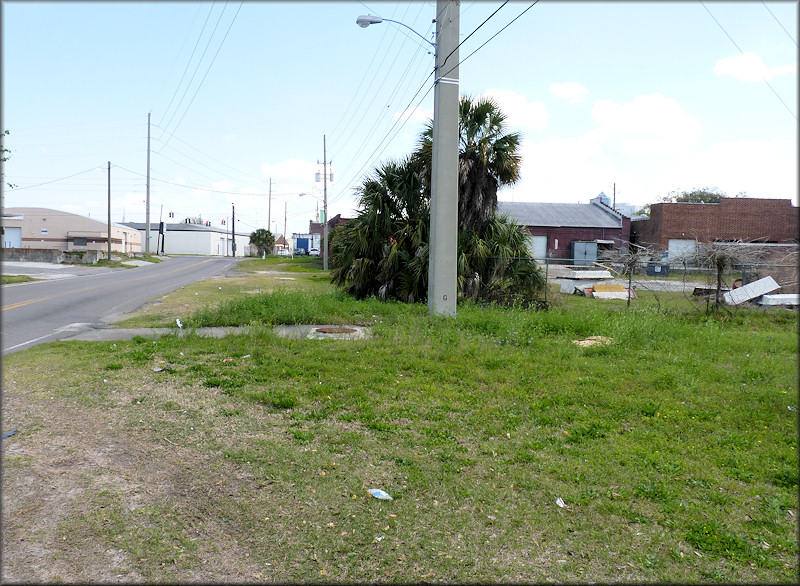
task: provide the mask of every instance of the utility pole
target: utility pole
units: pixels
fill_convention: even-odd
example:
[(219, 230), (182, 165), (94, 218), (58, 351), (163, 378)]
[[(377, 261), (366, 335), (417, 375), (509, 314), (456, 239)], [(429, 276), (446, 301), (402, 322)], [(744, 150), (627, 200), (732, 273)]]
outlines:
[(324, 220), (323, 237), (324, 241), (323, 264), (323, 270), (327, 271), (328, 269), (329, 232), (327, 206), (327, 173), (326, 142), (326, 138), (323, 134), (323, 197), (323, 208)]
[(146, 231), (145, 254), (150, 254), (150, 123), (151, 113), (148, 113), (148, 125), (147, 148), (147, 160), (146, 183)]
[(613, 185), (613, 192), (612, 209), (616, 209), (616, 195), (615, 182)]
[(457, 290), (458, 173), (459, 121), (459, 18), (460, 4), (458, 0), (436, 0), (436, 68), (435, 72), (431, 202), (429, 268), (428, 291), (428, 309), (431, 314), (454, 316), (456, 312)]
[(288, 249), (288, 242), (286, 233), (287, 227), (288, 206), (288, 202), (285, 202), (285, 213), (284, 232), (283, 236), (284, 238), (284, 247)]
[(107, 247), (108, 253), (108, 260), (111, 261), (111, 254), (112, 250), (111, 239), (112, 236), (111, 231), (111, 183), (110, 160), (108, 164), (108, 219), (107, 223), (108, 239), (107, 237), (108, 243)]
[(267, 230), (271, 229), (270, 228), (271, 214), (271, 179), (270, 177), (269, 186), (269, 196), (268, 211), (268, 215)]
[(235, 226), (235, 207), (232, 203), (232, 219), (231, 223), (232, 245), (232, 256), (235, 257), (236, 255)]

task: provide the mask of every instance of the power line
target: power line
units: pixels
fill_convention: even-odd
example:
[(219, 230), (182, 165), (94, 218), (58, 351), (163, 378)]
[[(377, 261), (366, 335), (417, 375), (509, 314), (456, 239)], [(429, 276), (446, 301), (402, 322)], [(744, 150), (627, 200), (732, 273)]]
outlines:
[[(177, 183), (152, 177), (150, 179), (163, 183), (183, 188), (230, 195), (245, 196), (247, 197), (252, 196), (265, 196), (270, 195), (267, 193), (247, 193), (218, 190), (205, 187), (201, 187), (182, 184)], [(114, 167), (133, 174), (144, 177), (145, 175), (117, 165), (113, 165)], [(279, 194), (273, 194), (274, 196)]]
[(791, 35), (772, 12), (767, 6), (764, 0), (761, 0), (762, 4), (781, 28), (797, 47), (798, 43)]
[[(700, 3), (732, 43), (739, 51), (743, 56), (744, 52), (727, 31), (709, 10), (705, 3), (701, 0)], [(770, 89), (776, 97), (784, 106), (791, 115), (797, 120), (797, 116), (782, 99), (766, 78), (762, 76), (762, 80)]]
[(102, 170), (104, 169), (103, 165), (100, 165), (74, 174), (69, 176), (48, 181), (34, 185), (31, 185), (23, 187), (16, 187), (9, 190), (14, 192), (41, 186), (61, 181), (96, 170)]
[(209, 37), (203, 52), (198, 61), (191, 78), (187, 84), (175, 110), (166, 125), (166, 127), (169, 127), (186, 95), (197, 73), (214, 36), (224, 14), (224, 12), (227, 6), (227, 1)]
[(181, 118), (178, 122), (173, 130), (173, 134), (175, 132), (188, 112), (212, 67), (233, 25), (244, 2), (244, 0), (242, 0), (219, 46), (207, 69), (190, 102), (187, 106)]
[(533, 7), (537, 4), (539, 0), (537, 0), (516, 17), (491, 37), (463, 59), (460, 60), (458, 64), (453, 67), (440, 77), (445, 77), (456, 68), (458, 67), (490, 42)]

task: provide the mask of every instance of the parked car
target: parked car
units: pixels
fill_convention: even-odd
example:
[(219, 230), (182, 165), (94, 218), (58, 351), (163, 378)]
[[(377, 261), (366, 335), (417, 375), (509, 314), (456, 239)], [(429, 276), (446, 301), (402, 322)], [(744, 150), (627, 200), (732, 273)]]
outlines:
[(318, 248), (311, 248), (309, 251), (309, 255), (314, 255), (319, 256), (320, 252)]
[(288, 248), (283, 248), (279, 249), (277, 254), (280, 256), (289, 256), (292, 254), (291, 253)]

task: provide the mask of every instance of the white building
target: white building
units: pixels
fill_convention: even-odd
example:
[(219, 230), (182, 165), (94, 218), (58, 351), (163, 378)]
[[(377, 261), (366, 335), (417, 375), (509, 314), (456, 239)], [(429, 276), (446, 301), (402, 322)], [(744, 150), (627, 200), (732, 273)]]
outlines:
[[(108, 251), (108, 223), (67, 212), (45, 208), (5, 208), (0, 223), (2, 227), (2, 247), (9, 249), (51, 249), (67, 252)], [(139, 232), (121, 224), (111, 223), (111, 251), (128, 254), (142, 252), (142, 242)]]
[[(249, 245), (250, 234), (236, 233), (235, 238), (236, 247), (234, 255), (233, 246), (233, 237), (228, 230), (207, 225), (183, 222), (185, 223), (164, 223), (164, 229), (163, 242), (159, 230), (159, 223), (151, 223), (150, 232), (150, 243), (149, 250), (151, 254), (179, 254), (209, 256), (233, 256), (242, 257), (256, 254), (256, 248)], [(135, 223), (131, 222), (124, 225), (137, 230), (141, 236), (142, 243), (146, 241), (146, 223)], [(141, 248), (146, 249), (143, 243)]]

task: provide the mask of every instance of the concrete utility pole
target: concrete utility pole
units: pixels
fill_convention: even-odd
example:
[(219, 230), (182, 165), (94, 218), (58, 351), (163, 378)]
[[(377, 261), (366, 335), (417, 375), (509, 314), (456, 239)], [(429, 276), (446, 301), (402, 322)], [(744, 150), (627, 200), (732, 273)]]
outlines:
[(459, 123), (459, 53), (458, 49), (460, 4), (458, 0), (436, 0), (436, 61), (434, 99), (432, 178), (429, 264), (428, 313), (454, 316), (456, 312), (457, 290), (458, 171)]
[(112, 235), (111, 230), (111, 179), (110, 166), (111, 164), (109, 160), (108, 165), (108, 220), (107, 224), (108, 236), (108, 244), (107, 248), (108, 252), (108, 259), (110, 262), (111, 258), (112, 247), (111, 240)]
[(148, 125), (147, 148), (147, 160), (146, 183), (146, 231), (145, 254), (150, 254), (150, 175), (150, 123), (151, 113), (148, 113)]
[(323, 206), (324, 222), (323, 235), (324, 242), (323, 263), (323, 270), (328, 271), (328, 249), (329, 251), (328, 236), (329, 229), (328, 227), (327, 198), (327, 175), (326, 142), (326, 138), (324, 134), (323, 137)]
[(235, 257), (236, 255), (236, 251), (235, 228), (235, 206), (236, 205), (232, 204), (232, 219), (231, 223), (232, 245), (232, 256)]
[(271, 229), (270, 228), (271, 214), (271, 179), (270, 177), (269, 184), (269, 190), (268, 215), (267, 230)]

